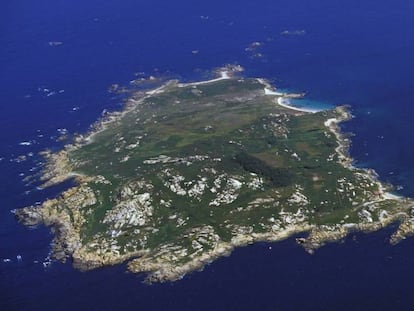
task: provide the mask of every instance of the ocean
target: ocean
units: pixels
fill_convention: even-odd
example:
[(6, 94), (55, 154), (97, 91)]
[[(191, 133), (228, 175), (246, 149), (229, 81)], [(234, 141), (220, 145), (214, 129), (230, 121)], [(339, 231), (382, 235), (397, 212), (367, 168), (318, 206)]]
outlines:
[(48, 228), (29, 229), (16, 222), (10, 210), (39, 202), (57, 195), (67, 184), (43, 190), (37, 190), (38, 182), (27, 183), (23, 178), (38, 172), (42, 159), (37, 153), (45, 149), (59, 150), (64, 143), (56, 140), (63, 133), (83, 133), (106, 110), (121, 109), (123, 97), (108, 92), (109, 85), (116, 83), (127, 86), (136, 77), (173, 76), (188, 81), (205, 79), (211, 69), (228, 64), (239, 64), (245, 68), (244, 76), (266, 78), (279, 88), (308, 93), (305, 104), (314, 107), (350, 105), (355, 118), (343, 125), (343, 130), (354, 133), (351, 153), (357, 166), (374, 168), (382, 180), (397, 185), (396, 193), (414, 197), (414, 124), (412, 116), (414, 112), (414, 2), (377, 0), (315, 0), (203, 1), (124, 0), (84, 1), (45, 0), (37, 1), (5, 1), (0, 12), (0, 196), (0, 310), (288, 310), (411, 310), (414, 302), (413, 289), (414, 238), (410, 238), (396, 246), (390, 246), (387, 241), (393, 227), (371, 234), (356, 234), (339, 243), (328, 244), (311, 256), (289, 239), (280, 243), (261, 243), (236, 250), (231, 256), (219, 260), (177, 282), (149, 286), (142, 283), (143, 276), (126, 273), (123, 265), (82, 273), (73, 269), (70, 264), (53, 263), (45, 269), (42, 263), (49, 254), (52, 235)]

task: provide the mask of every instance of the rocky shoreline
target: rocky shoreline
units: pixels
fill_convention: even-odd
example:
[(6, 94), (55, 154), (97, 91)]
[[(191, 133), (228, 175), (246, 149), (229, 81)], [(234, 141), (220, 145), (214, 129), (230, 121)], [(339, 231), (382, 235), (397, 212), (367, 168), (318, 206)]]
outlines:
[[(218, 241), (212, 249), (205, 250), (187, 262), (179, 263), (169, 260), (164, 260), (160, 250), (145, 249), (118, 254), (114, 252), (99, 253), (90, 251), (86, 246), (82, 245), (81, 230), (85, 220), (79, 210), (84, 207), (91, 206), (96, 199), (88, 187), (88, 183), (94, 178), (73, 173), (73, 168), (68, 158), (68, 153), (90, 142), (95, 134), (104, 130), (107, 124), (118, 121), (120, 116), (142, 102), (143, 98), (149, 95), (138, 94), (135, 98), (130, 99), (122, 113), (113, 113), (97, 123), (88, 135), (76, 137), (74, 145), (67, 145), (65, 149), (55, 154), (49, 152), (43, 153), (47, 161), (42, 179), (45, 187), (59, 183), (74, 176), (77, 180), (78, 186), (68, 189), (58, 198), (45, 201), (40, 207), (28, 207), (15, 210), (15, 215), (18, 220), (25, 225), (32, 226), (40, 224), (51, 226), (55, 236), (53, 242), (53, 258), (64, 261), (68, 258), (72, 258), (74, 267), (81, 270), (88, 270), (108, 265), (113, 265), (129, 260), (128, 269), (132, 272), (138, 273), (143, 272), (148, 273), (147, 282), (153, 282), (172, 281), (180, 279), (187, 273), (201, 269), (207, 264), (222, 256), (228, 256), (235, 248), (258, 242), (277, 242), (295, 235), (307, 233), (306, 237), (297, 239), (297, 243), (310, 253), (327, 243), (341, 240), (351, 232), (361, 231), (366, 232), (376, 231), (397, 221), (401, 223), (389, 241), (394, 244), (409, 236), (414, 234), (414, 203), (411, 199), (401, 198), (396, 199), (399, 205), (394, 214), (390, 214), (377, 221), (358, 223), (347, 223), (331, 225), (319, 225), (308, 223), (304, 221), (291, 224), (276, 232), (238, 234), (232, 238), (230, 242)], [(347, 107), (340, 106), (335, 109), (337, 117), (326, 120), (325, 125), (335, 136), (338, 144), (335, 150), (342, 165), (349, 170), (355, 171), (353, 160), (349, 155), (350, 140), (340, 129), (339, 124), (352, 117)], [(382, 184), (373, 170), (365, 169), (357, 169), (380, 188), (377, 199), (369, 203), (374, 207), (376, 203), (388, 200), (387, 187)], [(70, 204), (70, 208), (65, 208), (66, 204)], [(163, 92), (161, 87), (157, 92)], [(262, 83), (267, 86), (267, 82)]]

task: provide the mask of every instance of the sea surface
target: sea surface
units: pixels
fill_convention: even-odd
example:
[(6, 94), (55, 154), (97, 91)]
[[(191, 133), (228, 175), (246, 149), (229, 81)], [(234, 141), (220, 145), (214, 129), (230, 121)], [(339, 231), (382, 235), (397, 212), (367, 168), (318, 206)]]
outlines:
[(48, 258), (52, 236), (48, 228), (29, 229), (15, 222), (11, 210), (45, 200), (68, 188), (67, 184), (43, 190), (37, 190), (38, 182), (28, 183), (24, 178), (37, 172), (42, 161), (37, 152), (46, 149), (59, 150), (64, 143), (56, 140), (62, 134), (82, 133), (106, 110), (122, 109), (122, 97), (107, 92), (111, 84), (129, 85), (132, 79), (152, 76), (173, 76), (185, 81), (204, 80), (211, 69), (227, 64), (239, 64), (245, 68), (244, 76), (267, 78), (279, 88), (308, 93), (306, 101), (294, 104), (321, 107), (349, 104), (356, 118), (343, 125), (344, 130), (354, 133), (351, 153), (357, 166), (375, 168), (383, 181), (396, 185), (398, 194), (414, 197), (414, 2), (403, 0), (275, 0), (239, 1), (83, 0), (4, 1), (0, 13), (0, 310), (326, 310), (414, 310), (414, 237), (391, 247), (387, 241), (393, 227), (374, 234), (349, 236), (344, 242), (328, 245), (310, 256), (290, 239), (279, 243), (261, 243), (236, 250), (231, 256), (219, 260), (177, 282), (149, 286), (142, 283), (143, 276), (126, 273), (123, 265), (82, 273), (74, 270), (70, 264), (53, 263), (45, 268), (42, 263)]

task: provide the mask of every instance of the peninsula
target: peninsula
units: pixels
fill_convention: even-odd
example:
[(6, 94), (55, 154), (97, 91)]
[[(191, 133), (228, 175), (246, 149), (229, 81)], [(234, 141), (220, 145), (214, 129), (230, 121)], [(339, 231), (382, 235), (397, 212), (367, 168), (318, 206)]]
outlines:
[(176, 280), (222, 256), (229, 255), (234, 248), (260, 241), (279, 241), (300, 233), (303, 237), (296, 240), (310, 253), (327, 242), (340, 240), (353, 231), (375, 231), (397, 221), (399, 225), (390, 242), (395, 243), (414, 233), (414, 200), (391, 195), (372, 170), (356, 168), (348, 155), (349, 137), (340, 130), (338, 124), (352, 117), (346, 107), (316, 112), (289, 108), (284, 98), (300, 96), (276, 92), (265, 80), (239, 77), (233, 72), (235, 68), (225, 68), (218, 79), (188, 84), (171, 81), (152, 91), (137, 91), (130, 96), (123, 111), (110, 114), (96, 124), (90, 133), (78, 137), (58, 153), (45, 152), (46, 162), (43, 177), (45, 187), (69, 179), (76, 179), (76, 186), (41, 204), (14, 210), (17, 219), (28, 226), (43, 224), (51, 227), (54, 234), (53, 257), (59, 260), (71, 259), (76, 268), (86, 270), (127, 261), (130, 272), (145, 272), (149, 282)]

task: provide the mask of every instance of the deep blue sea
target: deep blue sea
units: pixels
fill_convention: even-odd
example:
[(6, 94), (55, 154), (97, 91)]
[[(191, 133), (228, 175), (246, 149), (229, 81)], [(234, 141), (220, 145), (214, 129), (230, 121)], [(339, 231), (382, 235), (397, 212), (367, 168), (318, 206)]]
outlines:
[[(311, 256), (306, 253), (290, 239), (276, 244), (258, 244), (237, 250), (229, 257), (223, 258), (177, 282), (149, 286), (142, 283), (143, 276), (127, 274), (123, 265), (83, 273), (73, 270), (70, 264), (54, 263), (46, 270), (41, 263), (48, 255), (52, 236), (48, 228), (29, 229), (18, 224), (10, 211), (54, 196), (66, 186), (36, 191), (37, 182), (28, 185), (22, 180), (40, 169), (38, 152), (47, 148), (57, 150), (63, 146), (55, 138), (66, 129), (71, 134), (85, 131), (105, 110), (122, 109), (122, 98), (106, 92), (112, 83), (126, 85), (138, 76), (174, 76), (186, 81), (204, 79), (206, 71), (230, 63), (243, 65), (245, 76), (267, 78), (280, 88), (307, 92), (310, 105), (351, 105), (355, 118), (342, 127), (354, 134), (351, 153), (359, 166), (374, 168), (384, 181), (395, 184), (403, 195), (414, 196), (414, 2), (405, 0), (249, 0), (228, 1), (150, 0), (71, 0), (3, 0), (0, 15), (0, 310), (276, 310), (414, 310), (414, 237), (394, 247), (386, 243), (392, 228), (374, 234), (350, 236), (345, 242), (328, 245)], [(251, 42), (261, 42), (260, 46), (250, 50)], [(27, 161), (15, 160), (25, 154)]]

